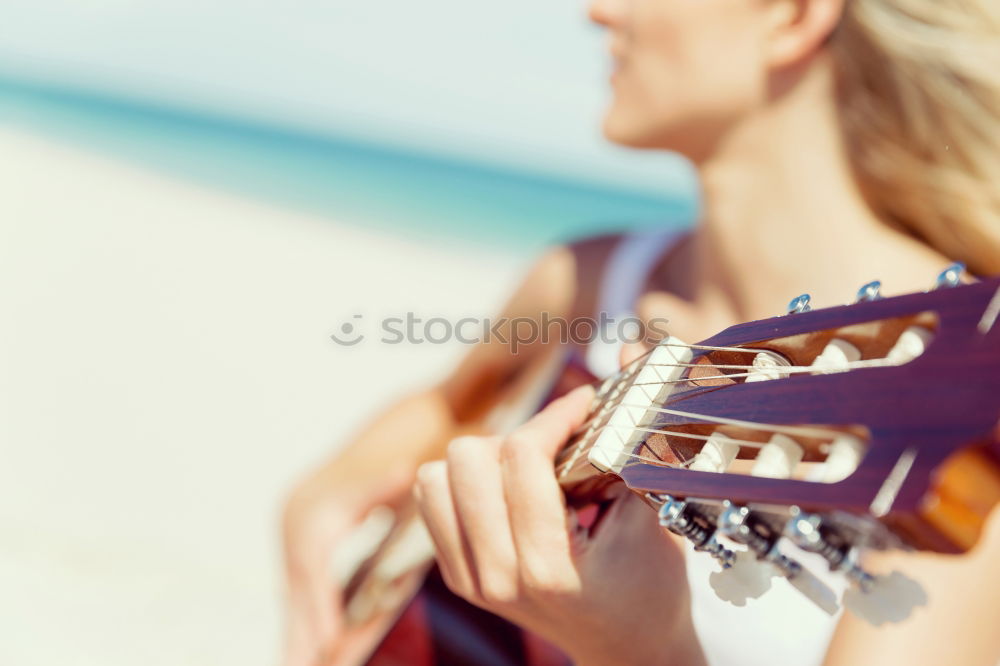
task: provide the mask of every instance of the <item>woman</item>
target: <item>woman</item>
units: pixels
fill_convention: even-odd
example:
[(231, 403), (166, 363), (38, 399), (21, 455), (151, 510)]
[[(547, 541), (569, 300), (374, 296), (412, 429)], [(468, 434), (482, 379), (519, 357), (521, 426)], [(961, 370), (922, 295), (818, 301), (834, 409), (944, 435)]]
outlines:
[[(703, 189), (703, 212), (697, 228), (685, 238), (598, 239), (554, 250), (538, 261), (504, 311), (508, 317), (591, 316), (609, 301), (634, 308), (644, 317), (666, 316), (673, 335), (693, 342), (736, 322), (776, 315), (791, 296), (807, 290), (820, 305), (850, 302), (858, 286), (878, 277), (888, 294), (922, 290), (941, 267), (957, 259), (982, 276), (1000, 271), (1000, 4), (987, 0), (592, 0), (590, 16), (611, 33), (613, 99), (603, 126), (608, 139), (624, 146), (679, 151), (697, 166)], [(483, 344), (474, 349), (448, 380), (391, 408), (341, 455), (302, 484), (288, 502), (284, 532), (291, 595), (288, 664), (305, 664), (338, 634), (338, 619), (325, 573), (331, 546), (373, 506), (410, 492), (420, 462), (444, 455), (445, 460), (420, 467), (416, 489), (447, 583), (458, 595), (540, 633), (581, 663), (684, 663), (727, 659), (717, 646), (730, 641), (746, 663), (773, 648), (767, 641), (733, 641), (726, 628), (697, 621), (701, 596), (688, 590), (682, 553), (638, 502), (624, 497), (613, 509), (621, 519), (604, 522), (588, 542), (567, 528), (552, 474), (551, 455), (581, 416), (586, 395), (574, 394), (548, 409), (512, 439), (462, 437), (443, 454), (443, 446), (511, 385), (544, 362), (547, 349), (535, 343), (514, 356), (501, 344)], [(998, 663), (1000, 636), (986, 628), (1000, 620), (995, 560), (1000, 554), (1000, 526), (994, 526), (975, 553), (959, 560), (916, 555), (899, 565), (926, 586), (933, 605), (901, 625), (875, 632), (845, 617), (825, 656), (830, 663)], [(384, 441), (406, 442), (391, 480), (365, 452)], [(794, 657), (798, 662), (823, 660), (824, 629), (791, 623), (777, 629), (797, 639), (813, 635), (814, 655)]]

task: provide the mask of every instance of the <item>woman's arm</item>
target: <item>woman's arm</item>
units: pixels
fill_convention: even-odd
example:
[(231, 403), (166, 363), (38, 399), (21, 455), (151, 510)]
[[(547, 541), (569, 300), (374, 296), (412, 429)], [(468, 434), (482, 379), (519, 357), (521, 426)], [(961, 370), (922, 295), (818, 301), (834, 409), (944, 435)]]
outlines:
[(994, 510), (981, 541), (973, 551), (964, 556), (920, 555), (881, 555), (870, 559), (871, 571), (889, 573), (896, 568), (921, 583), (928, 595), (927, 606), (915, 610), (913, 616), (904, 623), (874, 627), (846, 613), (835, 634), (825, 662), (826, 666), (855, 666), (867, 664), (906, 664), (912, 666), (951, 664), (966, 666), (997, 666), (1000, 662), (1000, 512)]
[[(283, 538), (288, 590), (288, 630), (285, 663), (291, 666), (313, 663), (317, 652), (337, 638), (340, 626), (339, 592), (330, 577), (330, 559), (336, 544), (376, 506), (408, 498), (416, 468), (424, 461), (442, 456), (445, 444), (460, 432), (481, 429), (480, 420), (528, 368), (543, 358), (542, 347), (538, 341), (519, 346), (516, 353), (500, 339), (475, 345), (453, 373), (439, 385), (396, 402), (357, 435), (344, 449), (295, 486), (286, 503), (283, 519)], [(575, 295), (575, 261), (569, 249), (558, 248), (541, 257), (502, 311), (501, 318), (539, 320), (543, 312), (555, 316), (567, 316)], [(510, 340), (508, 326), (500, 332)]]

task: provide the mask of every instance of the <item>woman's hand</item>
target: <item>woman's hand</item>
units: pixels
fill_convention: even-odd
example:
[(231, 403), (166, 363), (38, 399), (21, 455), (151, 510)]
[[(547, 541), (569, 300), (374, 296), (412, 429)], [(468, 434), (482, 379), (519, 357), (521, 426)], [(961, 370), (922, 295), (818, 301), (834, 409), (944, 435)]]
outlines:
[(698, 663), (704, 661), (691, 624), (689, 597), (682, 552), (659, 528), (654, 513), (632, 494), (624, 491), (590, 532), (576, 527), (574, 513), (568, 512), (553, 467), (554, 457), (576, 427), (584, 421), (593, 390), (583, 387), (558, 400), (507, 437), (462, 437), (450, 443), (446, 460), (421, 466), (414, 492), (434, 543), (443, 578), (452, 591), (479, 606), (529, 629), (561, 648), (578, 664), (617, 664)]
[(412, 473), (382, 474), (365, 483), (366, 474), (350, 466), (336, 463), (318, 470), (295, 488), (285, 506), (282, 531), (287, 587), (287, 632), (284, 659), (284, 666), (313, 666), (329, 656), (342, 633), (342, 601), (340, 588), (331, 571), (334, 552), (337, 546), (363, 519), (372, 508), (381, 504), (391, 504), (408, 495), (412, 481)]

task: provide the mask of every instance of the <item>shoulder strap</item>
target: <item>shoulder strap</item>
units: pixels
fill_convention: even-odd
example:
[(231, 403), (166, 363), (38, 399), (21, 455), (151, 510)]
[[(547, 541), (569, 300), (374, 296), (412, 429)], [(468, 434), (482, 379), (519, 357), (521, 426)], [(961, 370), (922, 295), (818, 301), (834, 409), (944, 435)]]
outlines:
[(607, 316), (616, 318), (631, 315), (650, 273), (658, 261), (682, 234), (676, 229), (655, 229), (632, 233), (623, 237), (618, 243), (608, 258), (600, 285), (595, 314), (606, 313)]

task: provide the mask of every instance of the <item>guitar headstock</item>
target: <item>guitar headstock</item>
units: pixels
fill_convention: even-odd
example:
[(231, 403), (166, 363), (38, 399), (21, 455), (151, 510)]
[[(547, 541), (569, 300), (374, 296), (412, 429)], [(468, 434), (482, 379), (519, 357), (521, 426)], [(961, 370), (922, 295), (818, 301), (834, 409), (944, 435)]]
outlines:
[[(843, 572), (855, 587), (844, 602), (876, 623), (890, 618), (871, 609), (879, 589), (909, 605), (919, 602), (919, 590), (897, 576), (879, 578), (861, 569), (858, 555), (865, 550), (901, 548), (960, 554), (973, 546), (993, 505), (1000, 499), (1000, 278), (962, 286), (959, 267), (950, 267), (930, 292), (881, 299), (877, 282), (863, 287), (855, 304), (812, 310), (807, 295), (794, 300), (787, 315), (736, 325), (694, 346), (669, 338), (599, 392), (601, 410), (580, 439), (592, 465), (615, 474), (659, 508), (661, 523), (715, 556), (726, 570), (749, 559), (766, 563), (828, 611), (836, 609), (836, 598), (788, 554), (789, 546), (821, 555), (833, 570)], [(723, 596), (755, 596), (746, 571), (716, 585)]]

